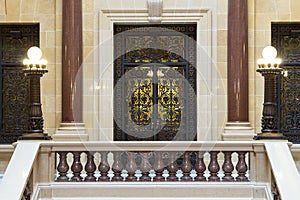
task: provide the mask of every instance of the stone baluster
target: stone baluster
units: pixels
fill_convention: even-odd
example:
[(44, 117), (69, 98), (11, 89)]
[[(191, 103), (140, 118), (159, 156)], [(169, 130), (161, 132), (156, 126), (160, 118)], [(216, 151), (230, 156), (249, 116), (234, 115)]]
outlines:
[(86, 152), (87, 157), (87, 161), (85, 166), (85, 170), (87, 174), (86, 179), (85, 177), (84, 181), (89, 182), (95, 182), (96, 180), (96, 178), (94, 174), (97, 168), (96, 169), (96, 165), (94, 161), (94, 152)]
[(197, 175), (194, 180), (197, 181), (207, 181), (205, 175), (204, 177), (204, 173), (206, 169), (206, 167), (203, 159), (204, 155), (204, 152), (198, 152), (197, 155), (197, 159), (195, 165), (195, 169), (197, 173)]
[(218, 153), (220, 152), (213, 151), (211, 152), (210, 153), (210, 162), (208, 167), (210, 174), (210, 176), (208, 178), (209, 181), (220, 181), (220, 178), (218, 177), (218, 173), (220, 169), (220, 167), (218, 161)]
[(114, 176), (112, 177), (112, 181), (122, 181), (123, 179), (121, 175), (123, 167), (121, 159), (121, 152), (113, 152), (113, 157), (114, 159), (112, 167), (112, 171), (114, 172)]
[(136, 154), (136, 153), (131, 152), (127, 152), (128, 157), (127, 160), (126, 169), (128, 173), (128, 176), (126, 177), (126, 181), (132, 182), (133, 181), (137, 181), (137, 176), (136, 178), (135, 173), (137, 169), (136, 160), (135, 162)]
[(169, 165), (167, 167), (168, 173), (169, 171), (169, 176), (167, 177), (167, 181), (178, 181), (178, 177), (176, 176), (178, 169), (177, 161), (176, 152), (170, 152), (169, 155)]
[(224, 162), (222, 168), (224, 172), (224, 178), (223, 176), (222, 181), (226, 181), (229, 182), (234, 181), (234, 179), (232, 175), (232, 170), (233, 172), (234, 168), (232, 161), (232, 152), (228, 151), (223, 152), (224, 154)]
[(107, 158), (108, 151), (107, 153), (107, 151), (105, 152), (100, 152), (101, 158), (100, 164), (99, 167), (98, 166), (101, 175), (98, 180), (99, 181), (108, 181), (110, 180), (108, 176), (109, 168), (110, 170), (109, 164)]
[(238, 175), (236, 179), (236, 181), (245, 182), (245, 181), (249, 181), (245, 174), (246, 174), (246, 173), (248, 169), (245, 159), (245, 156), (247, 152), (237, 152), (238, 154), (238, 162), (236, 166), (236, 169), (238, 173)]
[(149, 171), (150, 171), (152, 166), (151, 165), (149, 161), (150, 157), (151, 157), (151, 153), (147, 152), (145, 153), (140, 153), (141, 158), (142, 160), (141, 159), (140, 169), (142, 173), (142, 176), (140, 177), (140, 181), (151, 181), (151, 177), (149, 175)]
[(190, 161), (190, 152), (185, 152), (184, 155), (183, 162), (181, 166), (181, 168), (183, 172), (183, 176), (181, 178), (182, 181), (192, 181), (192, 176), (191, 178), (190, 173), (192, 169), (192, 165)]
[(59, 182), (66, 182), (70, 179), (67, 177), (68, 169), (69, 171), (69, 166), (67, 162), (67, 156), (68, 152), (58, 152), (59, 158), (59, 162), (57, 168), (57, 169), (59, 176), (58, 176), (56, 181)]
[(71, 181), (75, 182), (79, 182), (82, 181), (83, 178), (81, 177), (81, 173), (83, 169), (83, 168), (82, 164), (80, 160), (81, 154), (81, 152), (75, 151), (73, 153), (72, 151), (73, 157), (73, 162), (71, 168), (71, 169), (73, 173), (73, 178), (72, 176)]
[(165, 179), (162, 175), (165, 167), (163, 161), (162, 156), (162, 152), (155, 152), (154, 171), (155, 170), (156, 175), (153, 179), (153, 181), (165, 181)]

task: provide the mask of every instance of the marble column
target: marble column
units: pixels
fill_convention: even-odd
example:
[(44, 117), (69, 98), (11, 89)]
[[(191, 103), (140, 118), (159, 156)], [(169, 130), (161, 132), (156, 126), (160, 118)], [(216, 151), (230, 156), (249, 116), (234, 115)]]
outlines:
[(227, 89), (228, 103), (228, 120), (223, 135), (223, 140), (245, 140), (252, 139), (254, 135), (254, 131), (249, 122), (248, 82), (248, 0), (228, 0), (228, 44), (227, 42), (228, 47), (227, 51), (228, 55), (227, 76), (227, 83), (228, 91)]
[(63, 8), (62, 21), (62, 120), (61, 127), (56, 132), (53, 138), (56, 140), (87, 140), (87, 135), (84, 126), (82, 113), (83, 105), (82, 100), (83, 96), (82, 67), (83, 55), (82, 32), (82, 0), (63, 0), (62, 3)]

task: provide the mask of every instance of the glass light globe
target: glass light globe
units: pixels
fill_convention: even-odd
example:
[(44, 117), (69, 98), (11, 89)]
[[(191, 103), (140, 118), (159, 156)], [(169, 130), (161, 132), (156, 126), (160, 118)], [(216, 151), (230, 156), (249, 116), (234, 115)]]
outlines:
[(29, 59), (24, 59), (23, 61), (23, 65), (29, 65), (30, 63)]
[(257, 60), (258, 65), (264, 64), (264, 59), (261, 58)]
[(30, 47), (27, 52), (27, 55), (29, 59), (33, 61), (37, 61), (41, 59), (42, 55), (42, 52), (40, 48), (35, 46), (31, 47)]
[(263, 49), (262, 54), (263, 58), (268, 61), (271, 61), (275, 59), (277, 55), (277, 50), (272, 46), (267, 46)]
[(40, 62), (41, 65), (47, 65), (48, 61), (44, 59), (41, 59)]
[(279, 65), (280, 63), (281, 65), (282, 61), (280, 58), (276, 58), (275, 60), (274, 58), (274, 62)]

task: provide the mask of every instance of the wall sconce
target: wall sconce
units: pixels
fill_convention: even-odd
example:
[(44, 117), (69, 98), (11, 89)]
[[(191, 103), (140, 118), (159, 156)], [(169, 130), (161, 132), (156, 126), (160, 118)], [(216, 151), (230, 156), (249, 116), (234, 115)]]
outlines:
[(24, 134), (18, 139), (23, 140), (48, 140), (53, 139), (45, 133), (44, 134), (43, 127), (44, 121), (41, 107), (40, 94), (40, 78), (49, 71), (46, 68), (47, 62), (45, 59), (41, 59), (42, 57), (42, 52), (39, 48), (34, 46), (28, 49), (27, 53), (28, 59), (23, 60), (24, 67), (24, 71), (25, 75), (29, 78), (29, 83), (30, 87), (29, 92), (29, 111), (28, 130), (25, 130)]
[(257, 134), (258, 135), (253, 138), (257, 140), (266, 139), (284, 139), (283, 133), (279, 133), (278, 126), (277, 106), (276, 99), (276, 76), (282, 73), (283, 69), (279, 67), (282, 62), (280, 58), (276, 58), (277, 54), (277, 50), (272, 46), (268, 46), (263, 49), (262, 54), (263, 58), (258, 59), (258, 67), (257, 72), (261, 73), (265, 80), (264, 93), (264, 100), (262, 117), (261, 124), (262, 130), (261, 128), (261, 133)]

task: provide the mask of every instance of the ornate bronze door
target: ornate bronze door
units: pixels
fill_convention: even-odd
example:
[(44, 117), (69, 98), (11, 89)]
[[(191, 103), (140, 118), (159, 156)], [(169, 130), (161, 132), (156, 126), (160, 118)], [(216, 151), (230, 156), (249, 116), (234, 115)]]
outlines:
[(300, 23), (285, 23), (277, 22), (272, 24), (272, 45), (277, 48), (278, 52), (278, 56), (282, 58), (283, 62), (282, 67), (284, 71), (282, 75), (278, 77), (277, 88), (277, 99), (279, 122), (279, 128), (280, 132), (284, 134), (288, 140), (294, 143), (300, 143)]
[(121, 141), (142, 140), (159, 141), (182, 140), (190, 141), (196, 139), (196, 72), (195, 67), (196, 57), (196, 24), (187, 24), (185, 25), (152, 25), (148, 26), (138, 25), (115, 25), (114, 29), (115, 33), (114, 38), (115, 55), (114, 70), (114, 140)]
[(20, 135), (22, 135), (23, 131), (28, 129), (28, 102), (29, 82), (26, 76), (24, 76), (22, 62), (26, 55), (27, 49), (32, 46), (39, 46), (39, 24), (0, 24), (0, 69), (1, 73), (0, 84), (1, 94), (0, 92), (1, 109), (0, 122), (1, 120), (0, 133), (0, 144), (7, 144), (15, 142)]

